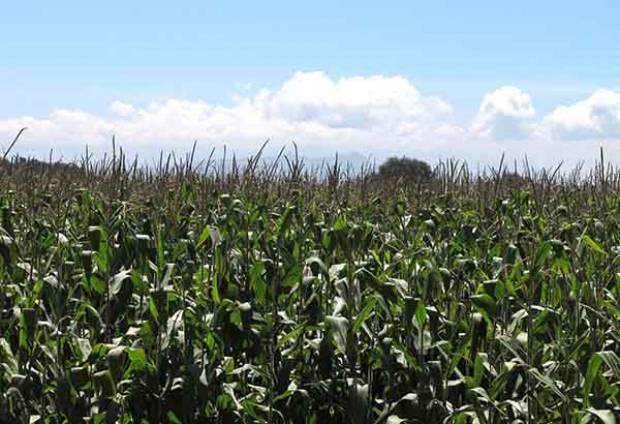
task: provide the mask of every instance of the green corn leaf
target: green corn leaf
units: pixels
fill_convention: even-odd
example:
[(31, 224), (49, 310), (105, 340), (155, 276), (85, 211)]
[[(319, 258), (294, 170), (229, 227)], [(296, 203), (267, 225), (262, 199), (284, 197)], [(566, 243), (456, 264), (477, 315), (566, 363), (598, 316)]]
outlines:
[(329, 316), (325, 318), (330, 330), (334, 344), (338, 351), (342, 353), (346, 352), (347, 343), (349, 327), (349, 322), (347, 318), (336, 316)]
[(584, 404), (587, 408), (590, 404), (589, 398), (592, 390), (595, 379), (599, 376), (601, 365), (606, 364), (614, 374), (616, 378), (620, 379), (620, 359), (614, 351), (602, 351), (594, 354), (589, 361), (583, 386), (583, 392)]

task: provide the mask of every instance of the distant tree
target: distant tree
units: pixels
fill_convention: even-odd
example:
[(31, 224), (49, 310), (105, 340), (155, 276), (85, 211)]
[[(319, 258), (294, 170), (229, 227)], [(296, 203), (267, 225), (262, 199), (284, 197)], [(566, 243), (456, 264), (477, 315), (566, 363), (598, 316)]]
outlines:
[(503, 183), (514, 184), (525, 184), (529, 181), (526, 178), (515, 171), (504, 171), (502, 175), (502, 181)]
[(433, 173), (430, 165), (426, 162), (416, 159), (404, 157), (391, 157), (379, 166), (379, 175), (383, 177), (404, 177), (422, 181), (431, 179)]

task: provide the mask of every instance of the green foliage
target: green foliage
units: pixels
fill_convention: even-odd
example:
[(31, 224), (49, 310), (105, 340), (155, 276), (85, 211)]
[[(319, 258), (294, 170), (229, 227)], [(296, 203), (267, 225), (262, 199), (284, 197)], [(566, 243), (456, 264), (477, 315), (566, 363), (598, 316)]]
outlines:
[(552, 184), (545, 178), (503, 181), (498, 177), (467, 180), (467, 174), (449, 167), (427, 186), (345, 177), (336, 169), (323, 180), (305, 176), (294, 162), (286, 173), (221, 174), (204, 178), (186, 169), (129, 174), (114, 162), (96, 173), (7, 175), (0, 192), (0, 422), (33, 423), (93, 422), (152, 423), (262, 422), (285, 423), (421, 423), (616, 422), (620, 409), (620, 188), (589, 180)]
[(416, 159), (401, 157), (391, 157), (379, 166), (379, 176), (389, 178), (402, 177), (420, 181), (426, 181), (432, 178), (433, 173), (430, 165), (423, 161)]

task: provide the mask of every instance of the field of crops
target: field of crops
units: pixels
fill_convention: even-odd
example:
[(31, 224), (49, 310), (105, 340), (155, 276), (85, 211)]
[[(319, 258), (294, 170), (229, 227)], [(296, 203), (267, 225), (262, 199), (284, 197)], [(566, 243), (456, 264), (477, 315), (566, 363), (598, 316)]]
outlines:
[(306, 170), (299, 161), (282, 159), (279, 166), (257, 164), (200, 172), (178, 163), (141, 169), (117, 159), (70, 168), (5, 164), (0, 170), (0, 422), (13, 423), (230, 423), (234, 422), (313, 423), (615, 423), (620, 415), (620, 180), (618, 172), (601, 166), (585, 176), (563, 172), (473, 175), (454, 163), (442, 163), (431, 182), (377, 179), (368, 173), (350, 174), (336, 164), (325, 170)]

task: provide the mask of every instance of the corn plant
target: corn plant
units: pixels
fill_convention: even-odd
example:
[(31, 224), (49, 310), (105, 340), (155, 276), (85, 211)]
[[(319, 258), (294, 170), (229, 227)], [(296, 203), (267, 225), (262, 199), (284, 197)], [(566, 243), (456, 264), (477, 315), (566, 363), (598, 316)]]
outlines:
[(590, 172), (524, 169), (511, 174), (501, 167), (476, 174), (459, 162), (441, 162), (425, 181), (377, 176), (369, 167), (356, 172), (339, 163), (308, 169), (298, 156), (266, 162), (259, 154), (244, 165), (237, 161), (194, 164), (193, 153), (184, 160), (162, 157), (155, 166), (141, 166), (115, 151), (111, 158), (67, 166), (30, 161), (4, 160), (0, 168), (0, 422), (33, 423), (157, 423), (265, 422), (276, 423), (614, 423), (620, 415), (620, 172), (602, 162)]

